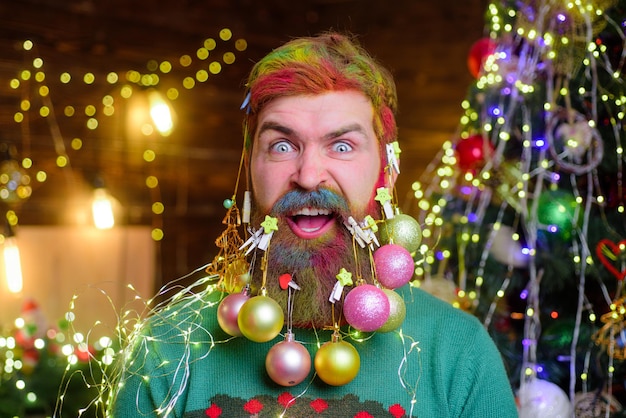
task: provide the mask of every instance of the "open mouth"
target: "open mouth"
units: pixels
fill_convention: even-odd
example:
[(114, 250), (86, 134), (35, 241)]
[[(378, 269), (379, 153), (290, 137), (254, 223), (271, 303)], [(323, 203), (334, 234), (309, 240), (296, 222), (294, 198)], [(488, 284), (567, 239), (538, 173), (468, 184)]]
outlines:
[(334, 223), (336, 216), (331, 210), (308, 207), (299, 210), (291, 214), (287, 219), (287, 221), (294, 234), (301, 238), (308, 239), (317, 238), (326, 232)]

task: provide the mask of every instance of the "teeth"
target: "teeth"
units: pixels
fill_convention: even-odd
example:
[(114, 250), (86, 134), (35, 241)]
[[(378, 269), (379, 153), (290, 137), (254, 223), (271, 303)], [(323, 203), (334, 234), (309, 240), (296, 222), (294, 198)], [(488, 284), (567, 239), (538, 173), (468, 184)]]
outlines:
[(321, 215), (323, 216), (328, 215), (332, 212), (326, 209), (323, 209), (307, 207), (300, 210), (294, 213), (292, 216), (296, 216), (300, 215), (307, 216), (316, 216)]

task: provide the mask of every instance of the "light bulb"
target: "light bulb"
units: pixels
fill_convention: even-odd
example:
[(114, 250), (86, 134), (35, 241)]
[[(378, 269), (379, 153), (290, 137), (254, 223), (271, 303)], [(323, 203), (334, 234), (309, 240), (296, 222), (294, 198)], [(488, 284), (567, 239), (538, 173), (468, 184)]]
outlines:
[(109, 229), (113, 227), (115, 222), (114, 217), (112, 200), (111, 198), (104, 188), (97, 188), (94, 192), (94, 198), (92, 204), (92, 214), (95, 227), (99, 229)]
[(11, 293), (18, 293), (22, 291), (23, 283), (21, 265), (19, 249), (15, 240), (14, 237), (7, 237), (4, 242), (4, 246), (3, 251), (5, 271), (8, 288)]
[(156, 128), (163, 136), (167, 136), (172, 132), (174, 125), (171, 108), (168, 104), (158, 92), (153, 90), (149, 94), (150, 116)]

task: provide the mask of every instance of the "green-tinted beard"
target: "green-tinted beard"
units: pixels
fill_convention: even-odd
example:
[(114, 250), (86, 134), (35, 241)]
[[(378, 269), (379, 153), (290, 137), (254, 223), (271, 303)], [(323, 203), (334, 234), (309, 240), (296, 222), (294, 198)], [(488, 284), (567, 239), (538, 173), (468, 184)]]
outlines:
[[(358, 270), (365, 281), (372, 283), (372, 272), (368, 250), (353, 242), (353, 237), (338, 219), (335, 225), (324, 237), (313, 240), (305, 240), (298, 237), (292, 232), (284, 218), (279, 217), (278, 228), (272, 236), (268, 254), (266, 288), (268, 296), (272, 297), (282, 306), (287, 319), (287, 307), (288, 291), (280, 288), (278, 277), (288, 272), (301, 289), (295, 292), (292, 321), (294, 326), (322, 328), (332, 326), (336, 322), (341, 323), (341, 300), (335, 303), (335, 318), (332, 314), (332, 304), (328, 301), (336, 281), (336, 276), (343, 267), (352, 274), (353, 280), (356, 284)], [(264, 252), (258, 249), (257, 258), (253, 272), (253, 293), (257, 292), (262, 282), (261, 260)], [(265, 215), (255, 214), (252, 225), (259, 225)], [(345, 295), (350, 288), (345, 288)]]

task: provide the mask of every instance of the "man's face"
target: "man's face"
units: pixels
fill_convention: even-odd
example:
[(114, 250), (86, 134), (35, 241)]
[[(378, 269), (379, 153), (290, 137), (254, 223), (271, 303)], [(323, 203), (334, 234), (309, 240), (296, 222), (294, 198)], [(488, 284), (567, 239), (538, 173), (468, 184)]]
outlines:
[[(340, 91), (314, 95), (302, 95), (276, 99), (265, 106), (259, 115), (250, 161), (252, 183), (257, 213), (270, 214), (273, 207), (286, 193), (295, 190), (307, 192), (323, 189), (331, 190), (344, 198), (349, 206), (348, 210), (358, 221), (371, 211), (374, 193), (381, 175), (381, 160), (379, 143), (373, 128), (373, 108), (368, 98), (358, 91)], [(307, 207), (286, 215), (286, 222), (295, 236), (307, 240), (322, 238), (331, 231), (339, 227), (337, 214), (314, 207)]]

